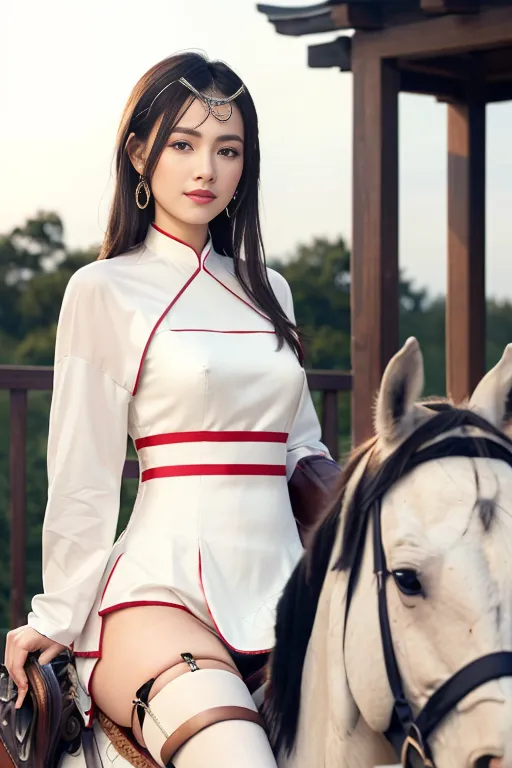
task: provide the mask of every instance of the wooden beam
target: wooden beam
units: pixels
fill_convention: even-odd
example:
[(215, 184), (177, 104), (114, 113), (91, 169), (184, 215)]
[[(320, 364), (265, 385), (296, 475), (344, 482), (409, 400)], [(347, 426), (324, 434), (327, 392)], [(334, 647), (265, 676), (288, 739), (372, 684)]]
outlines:
[(457, 13), (473, 13), (478, 12), (480, 4), (478, 0), (421, 0), (420, 5), (421, 9), (426, 13), (438, 14)]
[(465, 90), (464, 85), (458, 81), (425, 73), (406, 70), (400, 70), (400, 90), (403, 92), (419, 94), (431, 95), (439, 98), (452, 100), (461, 98), (464, 94)]
[(359, 32), (355, 34), (360, 38), (359, 45), (365, 47), (367, 56), (379, 56), (383, 58), (416, 57), (448, 55), (503, 46), (512, 45), (512, 14), (510, 5), (484, 8), (477, 14), (469, 16), (446, 15), (397, 26), (390, 26), (369, 34)]
[(487, 103), (494, 103), (512, 100), (512, 82), (487, 83), (485, 91), (485, 99)]
[(335, 28), (342, 29), (349, 29), (372, 30), (380, 29), (382, 25), (382, 18), (381, 7), (376, 3), (355, 4), (348, 2), (332, 6), (331, 18)]
[(398, 346), (398, 110), (399, 74), (394, 66), (375, 57), (369, 58), (353, 43), (352, 60), (354, 105), (353, 114), (354, 135), (353, 140), (353, 240), (351, 264), (351, 350), (353, 379), (352, 402), (352, 438), (355, 445), (372, 435), (373, 402), (386, 364)]
[(485, 320), (486, 316), (485, 287), (485, 102), (481, 94), (473, 91), (465, 100), (448, 106), (448, 275), (446, 317), (446, 364), (447, 392), (457, 403), (469, 396), (485, 371)]
[(460, 54), (455, 56), (404, 59), (398, 59), (397, 63), (400, 69), (406, 69), (417, 72), (446, 78), (457, 79), (465, 82), (467, 79), (468, 68), (474, 66), (474, 56)]
[(351, 71), (351, 38), (346, 36), (341, 36), (330, 42), (321, 44), (308, 46), (308, 66), (312, 68), (322, 68), (337, 67), (344, 72)]
[(0, 390), (7, 389), (49, 390), (53, 389), (53, 367), (47, 366), (28, 366), (6, 365), (0, 365)]
[(481, 52), (478, 56), (480, 65), (485, 79), (489, 81), (498, 81), (503, 79), (507, 80), (512, 79), (512, 47), (508, 48), (502, 48)]

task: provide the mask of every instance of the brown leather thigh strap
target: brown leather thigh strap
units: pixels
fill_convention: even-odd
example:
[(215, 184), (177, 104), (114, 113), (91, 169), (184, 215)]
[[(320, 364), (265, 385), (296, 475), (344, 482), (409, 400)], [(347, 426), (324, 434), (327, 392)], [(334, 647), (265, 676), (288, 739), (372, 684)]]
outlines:
[(257, 724), (264, 728), (264, 723), (259, 713), (246, 707), (236, 706), (221, 706), (208, 709), (192, 717), (176, 729), (169, 737), (164, 744), (161, 751), (161, 756), (162, 762), (166, 765), (172, 758), (177, 751), (191, 738), (202, 730), (216, 723), (229, 720), (246, 720)]

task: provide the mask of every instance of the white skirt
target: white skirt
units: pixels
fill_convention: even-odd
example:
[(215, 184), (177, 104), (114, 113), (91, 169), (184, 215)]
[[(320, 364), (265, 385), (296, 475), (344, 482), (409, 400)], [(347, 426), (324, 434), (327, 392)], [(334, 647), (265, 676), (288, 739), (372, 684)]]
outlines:
[[(80, 703), (86, 722), (91, 723), (94, 711), (90, 693), (91, 679), (97, 661), (101, 658), (104, 616), (123, 608), (147, 605), (161, 605), (187, 611), (215, 633), (230, 650), (246, 654), (261, 654), (273, 648), (276, 606), (284, 587), (303, 551), (290, 503), (286, 477), (280, 474), (253, 475), (220, 474), (196, 476), (161, 477), (141, 483), (129, 525), (113, 547), (96, 599), (83, 630), (73, 644), (81, 690)], [(205, 499), (209, 500), (208, 508), (202, 509)]]

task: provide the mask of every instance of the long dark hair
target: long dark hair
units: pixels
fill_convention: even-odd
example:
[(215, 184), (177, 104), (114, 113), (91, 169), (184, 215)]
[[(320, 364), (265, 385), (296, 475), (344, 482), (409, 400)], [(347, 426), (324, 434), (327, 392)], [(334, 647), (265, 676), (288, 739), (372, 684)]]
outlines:
[[(123, 114), (116, 141), (116, 185), (107, 228), (99, 259), (112, 258), (125, 252), (143, 241), (154, 218), (154, 200), (142, 211), (135, 205), (135, 192), (139, 179), (126, 150), (126, 142), (132, 131), (140, 141), (146, 141), (158, 118), (162, 119), (143, 173), (150, 182), (158, 161), (171, 131), (187, 111), (194, 98), (186, 87), (168, 88), (162, 91), (166, 85), (183, 77), (201, 93), (213, 88), (227, 97), (235, 92), (243, 85), (239, 77), (222, 61), (209, 61), (200, 53), (188, 52), (169, 57), (152, 67), (138, 82), (130, 95)], [(258, 208), (260, 156), (257, 113), (252, 99), (246, 87), (236, 100), (244, 125), (244, 164), (235, 202), (229, 218), (225, 210), (212, 220), (209, 226), (215, 250), (232, 258), (236, 276), (247, 293), (274, 324), (280, 350), (286, 340), (302, 364), (302, 355), (297, 328), (286, 316), (271, 287), (267, 272)], [(240, 259), (243, 250), (245, 257), (245, 269), (242, 275)], [(153, 106), (149, 107), (160, 92)]]

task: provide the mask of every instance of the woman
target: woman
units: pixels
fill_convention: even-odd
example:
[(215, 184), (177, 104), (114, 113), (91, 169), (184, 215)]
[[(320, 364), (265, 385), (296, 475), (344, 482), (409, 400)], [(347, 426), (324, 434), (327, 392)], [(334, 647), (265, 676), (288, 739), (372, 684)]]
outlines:
[[(27, 625), (8, 633), (5, 664), (19, 688), (19, 707), (28, 687), (23, 667), (29, 651), (41, 650), (40, 663), (47, 663), (68, 645), (73, 649), (82, 690), (82, 706), (90, 725), (97, 707), (119, 725), (132, 728), (135, 737), (159, 765), (271, 768), (276, 763), (242, 673), (261, 666), (273, 644), (276, 601), (303, 551), (287, 488), (300, 460), (313, 455), (329, 458), (307, 387), (289, 287), (281, 275), (265, 267), (258, 214), (259, 144), (256, 111), (246, 87), (226, 65), (190, 52), (163, 60), (142, 77), (128, 100), (118, 135), (116, 187), (107, 232), (99, 259), (74, 273), (66, 289), (58, 324), (48, 450), (49, 492), (43, 531), (44, 593), (34, 597)], [(140, 461), (140, 485), (128, 527), (114, 544), (127, 435), (133, 440)]]

